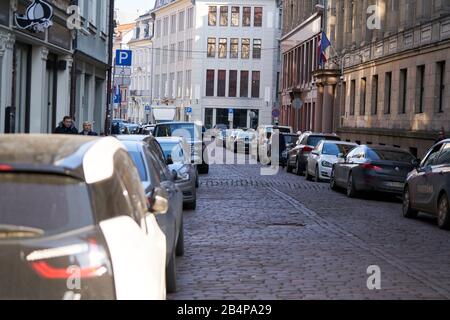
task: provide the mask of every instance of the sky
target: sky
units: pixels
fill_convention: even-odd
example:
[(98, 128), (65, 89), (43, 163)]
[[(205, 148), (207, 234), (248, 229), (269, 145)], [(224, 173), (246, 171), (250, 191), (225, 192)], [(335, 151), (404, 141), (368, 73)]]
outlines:
[(133, 22), (138, 16), (143, 14), (152, 9), (153, 9), (155, 0), (116, 0), (115, 3), (116, 9), (118, 9), (118, 19), (121, 24)]

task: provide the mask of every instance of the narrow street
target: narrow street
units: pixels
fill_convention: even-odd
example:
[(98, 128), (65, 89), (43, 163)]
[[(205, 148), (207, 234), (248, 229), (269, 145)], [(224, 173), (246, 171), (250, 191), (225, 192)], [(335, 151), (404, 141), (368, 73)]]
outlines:
[[(212, 165), (209, 176), (202, 176), (197, 211), (185, 213), (186, 252), (184, 257), (178, 260), (178, 292), (168, 299), (445, 299), (450, 298), (450, 275), (447, 270), (450, 263), (448, 233), (437, 228), (434, 219), (423, 214), (416, 220), (409, 220), (402, 217), (400, 200), (383, 196), (369, 196), (363, 199), (348, 199), (345, 194), (331, 191), (327, 183), (306, 182), (305, 178), (281, 171), (275, 176), (260, 176), (260, 165)], [(371, 290), (367, 289), (367, 267), (377, 265), (381, 270), (381, 290)]]

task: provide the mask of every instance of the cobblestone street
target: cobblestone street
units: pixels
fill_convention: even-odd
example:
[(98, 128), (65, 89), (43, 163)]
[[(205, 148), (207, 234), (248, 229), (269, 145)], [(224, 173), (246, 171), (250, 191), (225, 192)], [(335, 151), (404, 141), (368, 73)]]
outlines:
[[(408, 220), (401, 216), (401, 200), (384, 196), (374, 196), (361, 199), (349, 199), (344, 194), (331, 191), (327, 183), (307, 182), (304, 178), (281, 171), (275, 176), (260, 176), (261, 165), (212, 165), (209, 176), (202, 176), (197, 211), (185, 213), (186, 256), (178, 260), (178, 293), (168, 297), (172, 299), (439, 299), (450, 298), (450, 253), (449, 233), (438, 229), (433, 218), (422, 214), (417, 220)], [(367, 285), (367, 268), (372, 265), (381, 267), (381, 290), (368, 290)]]

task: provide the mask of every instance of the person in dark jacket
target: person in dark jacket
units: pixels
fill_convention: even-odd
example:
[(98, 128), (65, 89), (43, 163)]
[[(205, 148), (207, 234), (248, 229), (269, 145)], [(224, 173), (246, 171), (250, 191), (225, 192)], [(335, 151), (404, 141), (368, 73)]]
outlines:
[(92, 131), (92, 124), (89, 122), (87, 121), (83, 123), (83, 129), (79, 134), (79, 135), (92, 136), (98, 136), (98, 134), (96, 132)]
[(68, 116), (64, 116), (63, 120), (55, 130), (54, 133), (57, 134), (66, 134), (77, 135), (78, 133), (78, 131), (74, 124), (72, 117)]

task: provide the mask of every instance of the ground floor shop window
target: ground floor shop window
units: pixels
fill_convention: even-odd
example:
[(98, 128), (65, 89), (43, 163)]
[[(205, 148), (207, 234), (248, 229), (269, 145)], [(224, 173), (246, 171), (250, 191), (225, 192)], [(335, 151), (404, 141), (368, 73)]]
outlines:
[(233, 124), (234, 128), (247, 128), (247, 120), (248, 110), (244, 109), (235, 109), (234, 112), (233, 120)]
[(206, 108), (205, 111), (205, 116), (204, 125), (206, 129), (211, 129), (213, 126), (213, 113), (214, 109), (208, 108)]

